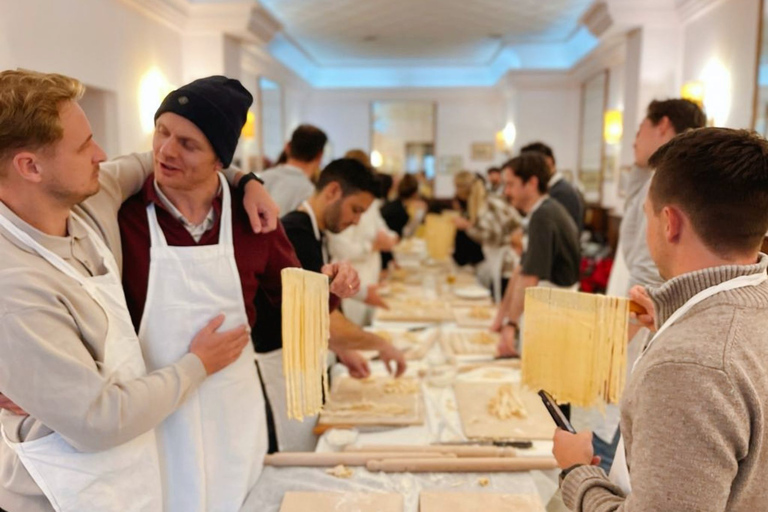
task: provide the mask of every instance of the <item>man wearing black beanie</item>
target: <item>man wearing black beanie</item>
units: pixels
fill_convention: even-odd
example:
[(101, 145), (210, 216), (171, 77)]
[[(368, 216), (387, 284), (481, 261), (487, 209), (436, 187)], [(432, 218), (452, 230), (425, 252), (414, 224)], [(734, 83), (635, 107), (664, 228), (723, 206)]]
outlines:
[[(252, 328), (257, 321), (257, 311), (253, 305), (257, 290), (265, 294), (272, 305), (279, 308), (282, 298), (280, 273), (283, 268), (301, 266), (281, 224), (273, 232), (254, 234), (241, 203), (242, 189), (229, 186), (217, 172), (231, 163), (252, 97), (239, 81), (220, 76), (198, 79), (168, 94), (156, 113), (153, 146), (154, 174), (147, 179), (142, 190), (124, 203), (119, 213), (124, 258), (123, 283), (128, 306), (149, 372), (177, 356), (201, 322), (221, 313), (225, 316), (222, 329), (247, 321)], [(268, 447), (264, 399), (254, 363), (253, 345), (245, 347), (238, 361), (213, 376), (188, 397), (183, 405), (158, 428), (165, 512), (200, 512), (214, 510), (238, 510), (259, 476)], [(331, 292), (343, 298), (355, 294), (359, 285), (356, 275), (347, 264), (326, 265), (322, 271), (333, 279)], [(332, 304), (338, 304), (338, 297), (331, 296)]]

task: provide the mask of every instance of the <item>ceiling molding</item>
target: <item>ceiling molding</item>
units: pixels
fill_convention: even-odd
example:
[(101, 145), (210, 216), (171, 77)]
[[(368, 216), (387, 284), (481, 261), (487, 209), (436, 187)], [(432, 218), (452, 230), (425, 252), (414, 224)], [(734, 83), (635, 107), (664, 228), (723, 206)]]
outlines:
[(183, 31), (189, 15), (190, 4), (185, 0), (120, 0), (125, 4), (133, 8), (145, 16), (179, 32)]
[(585, 26), (593, 36), (599, 38), (610, 28), (613, 23), (613, 20), (610, 14), (608, 6), (605, 1), (597, 1), (590, 6), (587, 11), (583, 14), (579, 20), (579, 23)]
[(677, 0), (677, 9), (681, 23), (687, 24), (705, 14), (719, 5), (725, 2), (725, 0)]

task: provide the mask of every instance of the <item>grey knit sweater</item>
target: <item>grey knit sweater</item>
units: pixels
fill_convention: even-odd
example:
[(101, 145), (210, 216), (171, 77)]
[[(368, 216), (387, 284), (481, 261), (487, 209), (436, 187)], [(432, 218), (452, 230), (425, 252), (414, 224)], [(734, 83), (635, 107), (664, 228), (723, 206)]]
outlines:
[[(661, 512), (708, 511), (751, 512), (768, 510), (768, 282), (757, 286), (722, 292), (702, 301), (662, 333), (639, 362), (630, 379), (621, 404), (621, 430), (624, 441), (633, 492), (626, 497), (607, 478), (602, 470), (594, 466), (583, 466), (571, 471), (563, 481), (562, 490), (564, 502), (571, 510), (590, 512), (626, 511)], [(649, 292), (653, 300), (659, 325), (696, 293), (738, 276), (766, 272), (768, 257), (761, 255), (758, 264), (746, 266), (724, 266), (682, 275)]]

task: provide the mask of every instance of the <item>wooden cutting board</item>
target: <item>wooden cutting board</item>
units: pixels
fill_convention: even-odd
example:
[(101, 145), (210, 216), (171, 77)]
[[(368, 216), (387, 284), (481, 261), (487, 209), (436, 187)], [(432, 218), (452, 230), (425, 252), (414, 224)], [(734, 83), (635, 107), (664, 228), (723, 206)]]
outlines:
[(488, 411), (488, 403), (496, 394), (501, 383), (457, 381), (454, 386), (458, 410), (465, 435), (471, 439), (494, 439), (533, 440), (551, 440), (556, 427), (538, 395), (529, 390), (519, 388), (519, 384), (514, 384), (529, 415), (525, 418), (513, 417), (505, 420), (499, 419), (491, 415)]
[(290, 491), (285, 493), (279, 512), (357, 512), (361, 511), (372, 512), (403, 512), (403, 495), (392, 493), (364, 493), (342, 492), (302, 492)]
[(462, 327), (489, 329), (495, 317), (497, 311), (497, 307), (486, 305), (480, 305), (471, 307), (454, 307), (453, 310), (457, 326)]
[(452, 310), (445, 302), (432, 299), (408, 298), (399, 300), (391, 300), (387, 301), (390, 309), (377, 309), (376, 314), (376, 320), (383, 321), (410, 322), (446, 322), (453, 321), (454, 317)]
[(486, 355), (492, 358), (495, 354), (499, 340), (499, 335), (482, 329), (457, 329), (449, 331), (443, 331), (443, 342), (442, 347), (450, 354), (459, 356), (464, 355)]
[(420, 512), (474, 512), (478, 511), (489, 512), (545, 512), (545, 509), (537, 495), (507, 494), (487, 492), (421, 492), (420, 497)]
[[(345, 376), (334, 380), (330, 396), (319, 416), (318, 429), (323, 430), (334, 427), (365, 426), (396, 426), (419, 425), (424, 423), (424, 409), (422, 391), (416, 379), (404, 377), (396, 380), (388, 376), (377, 376), (370, 379), (361, 380)], [(373, 411), (338, 411), (342, 406), (363, 403), (375, 404)], [(405, 393), (387, 392), (387, 386), (393, 383), (414, 386), (415, 393)], [(403, 413), (388, 413), (377, 410), (378, 406), (395, 409)]]

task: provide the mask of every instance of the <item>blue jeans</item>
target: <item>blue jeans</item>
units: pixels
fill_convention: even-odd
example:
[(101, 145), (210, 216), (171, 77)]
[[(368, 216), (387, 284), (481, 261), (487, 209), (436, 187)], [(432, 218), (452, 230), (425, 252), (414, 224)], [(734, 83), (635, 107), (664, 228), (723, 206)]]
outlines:
[(609, 472), (613, 461), (620, 437), (620, 429), (617, 428), (617, 430), (611, 443), (607, 443), (601, 439), (597, 435), (593, 435), (593, 440), (592, 440), (594, 455), (601, 457), (600, 467), (607, 473)]

